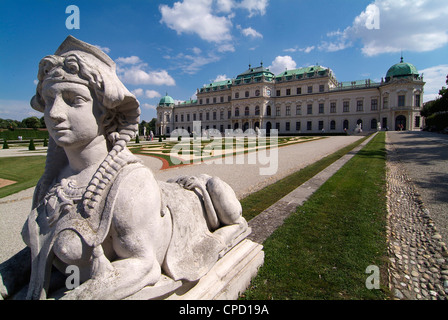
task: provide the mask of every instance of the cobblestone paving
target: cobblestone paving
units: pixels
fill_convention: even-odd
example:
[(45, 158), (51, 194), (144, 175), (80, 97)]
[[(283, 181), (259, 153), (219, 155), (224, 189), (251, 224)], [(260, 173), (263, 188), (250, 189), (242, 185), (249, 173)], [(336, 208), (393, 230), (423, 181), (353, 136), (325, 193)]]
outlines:
[(389, 275), (389, 287), (396, 299), (405, 300), (448, 300), (448, 250), (430, 215), (429, 211), (423, 202), (413, 183), (409, 178), (403, 165), (393, 146), (386, 140), (386, 147), (388, 152), (387, 171), (387, 185), (388, 231)]

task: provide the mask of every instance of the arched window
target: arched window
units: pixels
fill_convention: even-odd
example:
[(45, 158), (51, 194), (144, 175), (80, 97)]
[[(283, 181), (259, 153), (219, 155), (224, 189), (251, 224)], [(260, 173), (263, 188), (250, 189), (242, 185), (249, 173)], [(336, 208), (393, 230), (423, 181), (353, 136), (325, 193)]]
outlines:
[(249, 106), (245, 107), (245, 116), (249, 116), (249, 107), (247, 107)]
[(269, 104), (266, 109), (266, 114), (267, 116), (271, 116), (271, 107)]
[(255, 115), (258, 115), (256, 116), (260, 115), (260, 108), (261, 107), (257, 106), (255, 108)]
[(335, 130), (336, 128), (336, 123), (333, 119), (330, 123), (330, 130)]
[(343, 125), (344, 130), (347, 129), (348, 131), (349, 127), (349, 121), (348, 120), (344, 120)]
[(245, 93), (245, 97), (249, 97), (249, 91), (246, 91)]
[(237, 106), (235, 109), (235, 117), (238, 117), (239, 115), (239, 109)]

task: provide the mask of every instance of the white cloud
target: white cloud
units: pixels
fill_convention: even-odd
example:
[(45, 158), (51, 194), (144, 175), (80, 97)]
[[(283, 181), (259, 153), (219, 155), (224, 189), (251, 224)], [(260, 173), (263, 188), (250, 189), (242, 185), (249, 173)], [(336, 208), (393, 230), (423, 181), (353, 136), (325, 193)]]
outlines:
[(289, 56), (277, 56), (269, 67), (268, 66), (269, 70), (275, 74), (279, 74), (283, 72), (287, 69), (289, 70), (294, 69), (295, 69), (297, 65), (295, 61)]
[[(180, 53), (175, 56), (170, 56), (169, 59), (178, 65), (176, 66), (181, 69), (185, 73), (190, 74), (194, 74), (198, 72), (202, 67), (208, 64), (219, 61), (220, 57), (212, 53), (207, 55), (197, 54), (193, 55), (189, 54)], [(200, 51), (195, 51), (198, 52)]]
[(231, 0), (217, 0), (217, 7), (219, 12), (222, 12), (227, 13), (231, 12), (235, 5), (235, 1)]
[(42, 118), (43, 114), (31, 108), (29, 100), (12, 100), (0, 99), (0, 118), (5, 119), (19, 120), (20, 121), (28, 117), (35, 116)]
[(309, 46), (304, 48), (300, 48), (297, 46), (296, 46), (292, 48), (289, 48), (282, 51), (287, 52), (292, 52), (292, 53), (296, 52), (300, 52), (309, 53), (315, 49), (315, 46)]
[(424, 102), (429, 101), (434, 99), (439, 96), (439, 91), (443, 86), (447, 86), (446, 82), (448, 73), (448, 64), (443, 64), (445, 65), (440, 65), (427, 68), (418, 71), (423, 75), (425, 83), (424, 91)]
[(228, 52), (235, 52), (235, 48), (232, 44), (228, 43), (227, 44), (223, 44), (219, 46), (218, 45), (217, 51), (221, 53)]
[(262, 34), (258, 32), (254, 29), (250, 27), (246, 28), (241, 30), (242, 34), (246, 36), (246, 37), (259, 38), (263, 38), (263, 36)]
[(145, 92), (145, 96), (148, 98), (153, 99), (151, 98), (156, 98), (161, 97), (161, 94), (158, 92), (154, 90), (146, 90)]
[(141, 105), (144, 109), (155, 110), (157, 109), (157, 106), (146, 103), (145, 103)]
[(236, 6), (243, 8), (249, 11), (249, 17), (251, 17), (258, 14), (260, 15), (264, 15), (266, 13), (266, 9), (269, 4), (269, 0), (244, 0)]
[[(166, 70), (152, 71), (147, 71), (147, 64), (142, 61), (139, 57), (135, 56), (129, 57), (120, 57), (115, 60), (117, 64), (117, 73), (121, 81), (128, 84), (139, 85), (145, 84), (156, 85), (162, 85), (175, 86), (175, 80), (170, 76)], [(138, 94), (142, 92), (137, 91), (137, 95)]]
[(110, 53), (111, 49), (110, 51), (110, 48), (106, 47), (103, 47), (98, 45), (93, 45), (98, 48), (104, 52), (106, 53)]
[(403, 51), (412, 51), (419, 52), (430, 51), (445, 46), (448, 42), (448, 26), (446, 19), (448, 12), (448, 7), (445, 0), (376, 0), (354, 19), (353, 24), (342, 31), (338, 31), (327, 34), (327, 36), (336, 38), (335, 40), (323, 41), (319, 46), (319, 50), (332, 51), (342, 50), (353, 45), (353, 41), (360, 40), (362, 44), (362, 52), (367, 56), (374, 56), (383, 53), (391, 53)]
[[(172, 8), (167, 5), (160, 5), (159, 9), (162, 15), (160, 22), (165, 24), (170, 28), (174, 30), (179, 34), (187, 33), (188, 34), (197, 34), (200, 38), (209, 42), (219, 43), (231, 40), (231, 31), (232, 23), (228, 17), (218, 16), (213, 14), (212, 9), (213, 0), (185, 0), (182, 2), (175, 2)], [(225, 3), (221, 1), (221, 8), (224, 8)]]
[(133, 94), (137, 97), (139, 97), (143, 95), (144, 94), (144, 90), (142, 88), (138, 88), (130, 92)]
[(213, 82), (215, 82), (224, 81), (230, 79), (226, 76), (228, 75), (223, 74), (222, 75), (218, 75)]
[(133, 65), (137, 64), (142, 63), (141, 59), (137, 56), (132, 56), (128, 57), (120, 57), (115, 60), (117, 64), (128, 64)]

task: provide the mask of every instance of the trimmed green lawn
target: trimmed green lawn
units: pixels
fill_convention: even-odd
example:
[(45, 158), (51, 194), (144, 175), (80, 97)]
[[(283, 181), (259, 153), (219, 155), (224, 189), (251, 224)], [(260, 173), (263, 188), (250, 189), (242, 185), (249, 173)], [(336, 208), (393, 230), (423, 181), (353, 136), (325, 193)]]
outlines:
[(349, 152), (368, 138), (367, 136), (343, 148), (308, 166), (282, 179), (277, 182), (249, 195), (240, 201), (243, 208), (243, 215), (248, 221), (263, 211), (295, 189), (304, 183)]
[[(386, 240), (386, 196), (385, 165), (386, 156), (385, 147), (385, 133), (379, 133), (373, 140), (332, 177), (285, 221), (264, 244), (265, 261), (257, 276), (252, 282), (251, 287), (242, 295), (246, 299), (302, 300), (371, 299), (388, 299), (388, 292), (385, 288), (386, 278), (385, 274)], [(368, 265), (377, 265), (380, 269), (381, 290), (368, 290), (365, 284), (368, 276), (365, 272)]]
[(2, 198), (28, 188), (35, 186), (42, 175), (45, 167), (45, 156), (25, 156), (23, 157), (14, 157), (0, 158), (0, 178), (16, 181), (16, 183), (11, 185), (0, 188), (0, 198)]

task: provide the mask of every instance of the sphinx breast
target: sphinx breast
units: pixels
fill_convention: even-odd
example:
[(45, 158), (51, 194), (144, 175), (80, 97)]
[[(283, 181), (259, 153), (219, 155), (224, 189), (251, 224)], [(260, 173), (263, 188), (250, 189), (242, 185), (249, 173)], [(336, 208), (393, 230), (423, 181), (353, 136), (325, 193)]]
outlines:
[(62, 261), (67, 264), (74, 264), (79, 265), (83, 264), (88, 263), (91, 257), (92, 253), (92, 248), (87, 245), (80, 236), (79, 234), (71, 230), (64, 230), (57, 235), (54, 243), (53, 250), (56, 256)]

